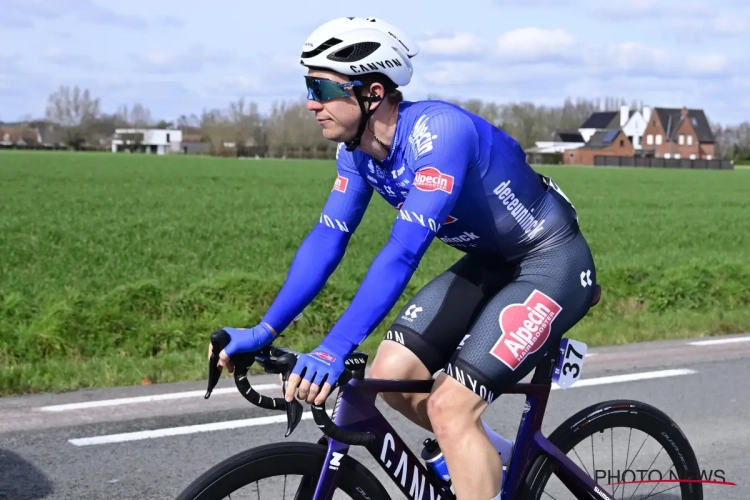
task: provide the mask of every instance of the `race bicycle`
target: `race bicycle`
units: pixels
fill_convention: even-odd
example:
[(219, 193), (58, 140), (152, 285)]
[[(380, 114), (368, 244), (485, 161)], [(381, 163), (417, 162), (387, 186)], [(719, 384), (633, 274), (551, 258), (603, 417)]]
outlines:
[[(546, 352), (536, 367), (530, 383), (518, 383), (504, 394), (525, 394), (526, 399), (512, 455), (502, 487), (502, 499), (507, 500), (557, 498), (561, 491), (580, 499), (612, 500), (616, 497), (637, 499), (702, 500), (703, 494), (699, 467), (693, 449), (676, 423), (660, 410), (646, 403), (630, 400), (611, 400), (589, 406), (567, 419), (546, 438), (541, 428), (553, 380), (564, 389), (579, 379), (586, 345), (564, 337), (558, 349)], [(382, 500), (391, 498), (387, 490), (369, 469), (348, 454), (350, 446), (364, 446), (406, 498), (425, 500), (456, 500), (450, 484), (424, 466), (375, 406), (376, 394), (385, 392), (430, 393), (434, 381), (364, 379), (367, 354), (354, 351), (346, 361), (346, 369), (336, 385), (338, 391), (331, 417), (323, 405), (311, 405), (313, 419), (325, 435), (317, 442), (285, 442), (263, 445), (238, 453), (208, 470), (193, 482), (179, 495), (178, 500), (212, 500), (238, 497), (239, 491), (253, 483), (257, 487), (241, 498), (287, 498), (287, 490), (295, 500), (330, 500), (344, 494), (356, 500)], [(635, 430), (656, 441), (672, 463), (669, 472), (672, 481), (641, 481), (634, 492), (625, 497), (625, 481), (603, 484), (595, 479), (611, 480), (600, 475), (594, 463), (595, 477), (567, 456), (579, 444), (588, 439), (600, 436), (621, 428)], [(282, 398), (274, 398), (259, 394), (252, 388), (248, 376), (249, 367), (257, 361), (268, 373), (282, 374), (284, 392), (299, 353), (285, 348), (269, 346), (257, 352), (233, 356), (235, 385), (250, 403), (266, 409), (287, 412), (287, 438), (301, 421), (303, 409), (298, 399), (288, 403)], [(218, 354), (230, 340), (227, 332), (219, 331), (212, 335), (213, 354), (209, 364), (208, 399), (219, 378)], [(269, 496), (261, 494), (258, 483), (268, 478), (278, 492)], [(553, 496), (547, 489), (553, 476), (561, 481)], [(289, 475), (302, 476), (298, 486), (286, 486)], [(629, 439), (625, 467), (631, 467), (631, 448)], [(599, 301), (600, 289), (598, 284), (593, 305)], [(614, 444), (611, 464), (614, 470)], [(655, 491), (666, 484), (667, 490)], [(637, 489), (646, 488), (636, 496)]]

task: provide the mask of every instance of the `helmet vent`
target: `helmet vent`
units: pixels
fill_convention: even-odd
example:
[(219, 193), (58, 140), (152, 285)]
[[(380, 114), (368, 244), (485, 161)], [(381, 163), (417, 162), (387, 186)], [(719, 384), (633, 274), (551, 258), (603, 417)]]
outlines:
[(342, 42), (342, 40), (334, 37), (329, 39), (314, 49), (309, 51), (303, 52), (301, 56), (303, 58), (309, 58), (314, 57), (320, 54), (326, 50)]
[(332, 54), (328, 55), (327, 59), (338, 62), (345, 62), (345, 63), (358, 61), (374, 53), (381, 45), (379, 42), (363, 42), (350, 45), (339, 50)]

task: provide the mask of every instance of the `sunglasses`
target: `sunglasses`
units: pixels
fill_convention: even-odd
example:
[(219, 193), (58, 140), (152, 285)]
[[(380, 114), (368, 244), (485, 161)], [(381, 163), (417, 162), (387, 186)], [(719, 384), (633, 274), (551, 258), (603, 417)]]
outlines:
[(357, 86), (361, 86), (362, 82), (356, 80), (342, 83), (338, 83), (328, 79), (315, 78), (305, 75), (305, 79), (308, 92), (307, 99), (321, 102), (337, 98), (348, 97), (352, 95), (344, 88)]

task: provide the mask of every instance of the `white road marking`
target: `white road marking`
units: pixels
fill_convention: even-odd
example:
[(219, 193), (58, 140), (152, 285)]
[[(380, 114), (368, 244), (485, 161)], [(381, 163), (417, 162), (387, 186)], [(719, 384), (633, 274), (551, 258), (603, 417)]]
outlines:
[[(197, 391), (191, 391), (135, 397), (104, 400), (55, 405), (39, 407), (38, 410), (49, 412), (58, 412), (103, 407), (116, 406), (151, 402), (187, 398), (204, 397), (206, 390), (199, 390)], [(275, 389), (278, 389), (278, 397), (282, 397), (280, 384), (260, 384), (252, 387), (259, 392)], [(239, 390), (235, 387), (215, 389), (210, 396), (235, 393), (239, 394)]]
[(719, 339), (709, 340), (688, 342), (688, 345), (700, 346), (715, 345), (733, 343), (746, 342), (750, 342), (750, 336), (746, 337), (742, 337)]
[[(279, 423), (285, 423), (287, 419), (286, 414), (279, 415), (212, 423), (159, 429), (126, 433), (92, 437), (73, 439), (67, 440), (72, 444), (78, 446), (85, 446), (124, 442), (196, 433), (239, 428), (244, 427), (265, 425)], [(312, 412), (303, 412), (301, 419), (307, 420), (312, 418)], [(327, 410), (330, 417), (332, 410)]]
[[(197, 425), (176, 427), (100, 436), (74, 439), (68, 441), (77, 446), (84, 446), (123, 442), (212, 431), (223, 430), (245, 427), (266, 425), (286, 422), (286, 414), (279, 415)], [(685, 375), (697, 373), (693, 370), (689, 369), (674, 369), (667, 370), (593, 378), (580, 380), (570, 388), (601, 385)], [(303, 420), (312, 418), (312, 412), (305, 412), (301, 415)], [(553, 383), (552, 390), (561, 389)], [(330, 416), (333, 410), (327, 410)]]
[[(698, 373), (690, 369), (673, 369), (667, 370), (629, 374), (601, 377), (589, 379), (582, 379), (578, 381), (568, 389), (577, 387), (592, 386), (635, 381), (676, 376)], [(560, 390), (560, 387), (553, 383), (552, 390)]]

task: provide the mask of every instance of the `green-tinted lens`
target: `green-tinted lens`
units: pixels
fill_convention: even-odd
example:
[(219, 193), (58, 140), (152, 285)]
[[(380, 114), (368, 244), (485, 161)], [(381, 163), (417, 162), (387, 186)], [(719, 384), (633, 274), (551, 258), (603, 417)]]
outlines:
[(308, 99), (319, 101), (325, 101), (337, 98), (346, 97), (350, 95), (339, 83), (330, 80), (314, 78), (307, 76), (305, 76), (308, 92)]

